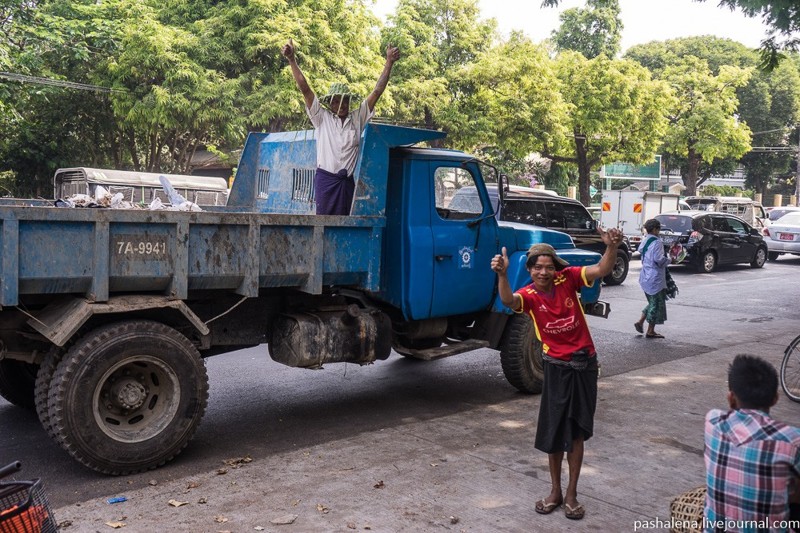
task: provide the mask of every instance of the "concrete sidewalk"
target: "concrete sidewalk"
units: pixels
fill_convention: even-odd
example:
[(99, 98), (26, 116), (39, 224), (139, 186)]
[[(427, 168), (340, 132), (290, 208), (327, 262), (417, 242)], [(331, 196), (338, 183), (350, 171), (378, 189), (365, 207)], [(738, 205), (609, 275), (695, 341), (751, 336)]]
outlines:
[[(549, 492), (547, 456), (532, 447), (540, 397), (519, 395), (504, 403), (467, 409), (456, 415), (405, 424), (289, 453), (260, 457), (237, 468), (221, 465), (227, 473), (214, 471), (125, 493), (129, 501), (111, 505), (101, 498), (54, 510), (65, 532), (113, 531), (105, 522), (122, 522), (125, 532), (252, 532), (333, 532), (337, 531), (424, 532), (633, 531), (636, 520), (669, 520), (669, 502), (676, 495), (703, 484), (703, 418), (708, 409), (725, 407), (727, 365), (737, 353), (760, 354), (779, 367), (783, 350), (796, 333), (787, 332), (756, 344), (742, 344), (601, 379), (594, 437), (588, 442), (578, 495), (588, 512), (582, 521), (568, 521), (560, 510), (544, 517), (533, 512), (534, 502)], [(800, 406), (782, 396), (773, 413), (773, 417), (800, 426)], [(275, 525), (270, 521), (296, 515), (290, 525)], [(188, 503), (176, 508), (169, 504), (170, 499)]]

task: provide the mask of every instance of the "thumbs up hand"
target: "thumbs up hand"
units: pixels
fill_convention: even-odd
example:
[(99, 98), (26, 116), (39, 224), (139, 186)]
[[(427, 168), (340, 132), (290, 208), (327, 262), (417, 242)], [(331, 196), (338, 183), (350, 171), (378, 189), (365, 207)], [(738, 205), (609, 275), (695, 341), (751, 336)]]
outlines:
[(494, 256), (491, 261), (491, 267), (497, 274), (505, 277), (509, 263), (506, 247), (503, 247), (500, 254)]

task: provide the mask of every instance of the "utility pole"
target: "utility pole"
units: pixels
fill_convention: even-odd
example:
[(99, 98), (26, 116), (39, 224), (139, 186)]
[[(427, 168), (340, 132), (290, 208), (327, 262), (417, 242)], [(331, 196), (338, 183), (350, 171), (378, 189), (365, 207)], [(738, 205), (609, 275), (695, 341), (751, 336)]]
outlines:
[(800, 207), (800, 132), (798, 132), (798, 147), (796, 157), (796, 167), (795, 182), (796, 180), (795, 189), (795, 205)]

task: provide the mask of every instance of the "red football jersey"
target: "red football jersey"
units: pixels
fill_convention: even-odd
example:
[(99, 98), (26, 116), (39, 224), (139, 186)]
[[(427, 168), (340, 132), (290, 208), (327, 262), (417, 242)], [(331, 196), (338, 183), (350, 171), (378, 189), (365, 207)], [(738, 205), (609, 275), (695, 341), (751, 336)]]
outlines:
[(590, 286), (585, 277), (585, 267), (567, 267), (555, 273), (553, 290), (550, 294), (537, 291), (533, 283), (518, 290), (515, 294), (520, 295), (522, 302), (521, 312), (527, 313), (533, 320), (537, 338), (542, 342), (544, 353), (551, 357), (570, 361), (570, 354), (582, 349), (588, 350), (589, 355), (595, 355), (595, 349), (578, 295), (581, 286)]

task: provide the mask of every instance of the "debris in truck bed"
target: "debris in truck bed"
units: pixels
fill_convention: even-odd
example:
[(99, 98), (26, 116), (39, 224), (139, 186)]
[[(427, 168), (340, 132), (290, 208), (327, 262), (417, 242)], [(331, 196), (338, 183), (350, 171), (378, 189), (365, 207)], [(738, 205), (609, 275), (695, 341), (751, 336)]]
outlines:
[(161, 174), (160, 179), (166, 195), (170, 203), (165, 205), (159, 197), (155, 196), (149, 205), (134, 203), (124, 200), (124, 195), (120, 193), (113, 194), (100, 185), (96, 185), (94, 196), (83, 194), (75, 194), (66, 198), (55, 199), (54, 206), (61, 208), (99, 208), (122, 209), (137, 209), (198, 212), (203, 210), (195, 203), (187, 200), (174, 189), (166, 177)]

